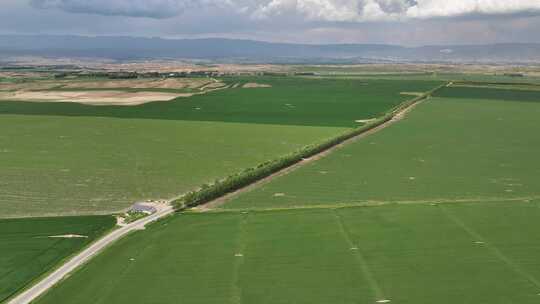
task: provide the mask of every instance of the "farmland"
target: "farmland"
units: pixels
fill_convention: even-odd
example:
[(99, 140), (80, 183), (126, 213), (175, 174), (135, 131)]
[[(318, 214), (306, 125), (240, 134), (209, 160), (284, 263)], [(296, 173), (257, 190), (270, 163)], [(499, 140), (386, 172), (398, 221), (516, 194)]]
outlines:
[(403, 64), (381, 64), (335, 65), (295, 66), (292, 70), (302, 73), (311, 73), (319, 77), (339, 79), (340, 78), (358, 79), (421, 80), (455, 81), (478, 82), (505, 83), (540, 83), (540, 69), (536, 66), (527, 66), (515, 67), (491, 65), (458, 65), (445, 64), (441, 65), (433, 64)]
[(536, 91), (540, 90), (540, 85), (532, 83), (510, 83), (512, 82), (505, 83), (501, 83), (493, 82), (495, 83), (487, 82), (453, 82), (448, 86), (453, 88), (458, 87), (466, 87), (492, 89), (520, 90)]
[[(50, 270), (63, 259), (76, 252), (112, 228), (115, 223), (113, 216), (88, 216), (83, 217), (42, 218), (22, 219), (6, 219), (0, 220), (0, 274), (0, 303), (40, 275)], [(67, 234), (85, 236), (72, 238), (60, 237)]]
[(0, 100), (28, 101), (39, 102), (74, 102), (82, 104), (95, 105), (137, 105), (155, 101), (167, 101), (179, 97), (188, 97), (198, 94), (202, 94), (214, 90), (226, 88), (226, 84), (214, 79), (206, 78), (137, 79), (119, 80), (113, 80), (105, 78), (76, 79), (54, 80), (48, 79), (31, 81), (27, 80), (11, 83), (0, 83)]
[(3, 217), (104, 213), (114, 212), (128, 207), (137, 200), (168, 198), (196, 187), (204, 182), (214, 180), (243, 168), (289, 152), (310, 143), (342, 132), (343, 128), (332, 128), (224, 123), (112, 118), (3, 115), (0, 121), (0, 127), (3, 131), (0, 140), (0, 172), (0, 204)]
[(131, 235), (114, 245), (43, 297), (38, 303), (225, 303), (373, 303), (384, 300), (400, 303), (534, 303), (538, 301), (540, 269), (537, 257), (540, 252), (540, 243), (529, 235), (539, 229), (540, 210), (538, 201), (525, 202), (489, 202), (469, 204), (423, 204), (327, 209), (249, 212), (222, 212), (202, 214), (182, 214), (157, 223), (142, 232)]
[[(240, 170), (280, 156), (305, 146), (337, 135), (348, 129), (363, 124), (355, 121), (380, 115), (412, 96), (399, 94), (403, 91), (423, 91), (431, 89), (438, 82), (323, 80), (266, 77), (249, 81), (270, 86), (250, 88), (237, 87), (172, 101), (149, 103), (137, 106), (95, 106), (75, 103), (0, 101), (0, 127), (3, 131), (0, 137), (0, 185), (0, 207), (4, 208), (0, 217), (110, 213), (126, 208), (136, 200), (169, 198)], [(248, 79), (236, 78), (224, 80), (228, 83), (248, 83)]]
[(538, 89), (534, 90), (530, 90), (506, 88), (475, 87), (474, 87), (447, 87), (442, 89), (437, 92), (437, 96), (452, 98), (462, 98), (469, 99), (473, 98), (477, 99), (518, 101), (525, 102), (540, 102), (540, 92)]
[[(540, 126), (537, 122), (540, 114), (540, 103), (466, 98), (432, 98), (417, 107), (403, 120), (374, 135), (349, 145), (317, 162), (313, 162), (287, 175), (250, 192), (242, 194), (227, 204), (223, 208), (285, 208), (299, 206), (365, 204), (393, 201), (426, 201), (483, 200), (540, 197), (540, 190), (536, 182), (540, 177), (540, 166), (536, 158), (540, 150)], [(444, 88), (436, 95), (460, 94), (464, 88)]]
[[(540, 167), (536, 161), (540, 146), (539, 131), (540, 91), (528, 90), (528, 85), (458, 85), (442, 88), (382, 130), (342, 146), (321, 158), (306, 162), (295, 170), (232, 196), (220, 208), (201, 213), (194, 210), (176, 213), (116, 242), (38, 299), (37, 303), (434, 303), (537, 303), (540, 292), (540, 242), (529, 236), (540, 228), (540, 191), (536, 182), (540, 177)], [(171, 197), (208, 182), (361, 126), (366, 120), (383, 115), (401, 103), (442, 84), (438, 81), (328, 77), (222, 77), (228, 88), (190, 97), (131, 106), (95, 106), (71, 103), (0, 102), (1, 122), (10, 130), (2, 134), (5, 178), (1, 183), (8, 186), (0, 196), (9, 215), (51, 213), (110, 213), (126, 207), (136, 199)]]
[[(237, 78), (230, 77), (222, 80), (229, 84), (239, 84), (237, 87), (170, 101), (153, 102), (136, 106), (95, 106), (72, 103), (41, 103), (16, 101), (0, 101), (0, 114), (21, 114), (75, 116), (94, 116), (120, 118), (141, 118), (167, 120), (210, 121), (267, 124), (350, 127), (358, 126), (357, 120), (368, 119), (378, 116), (411, 97), (399, 93), (404, 92), (426, 92), (442, 83), (438, 81), (373, 80), (327, 79), (306, 79), (294, 77), (263, 77)], [(242, 87), (249, 82), (270, 87), (246, 88)]]

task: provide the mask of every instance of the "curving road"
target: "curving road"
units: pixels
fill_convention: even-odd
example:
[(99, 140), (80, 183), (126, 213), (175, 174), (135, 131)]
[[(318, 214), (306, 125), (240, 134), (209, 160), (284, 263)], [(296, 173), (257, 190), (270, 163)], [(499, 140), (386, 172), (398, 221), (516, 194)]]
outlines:
[(80, 266), (88, 261), (107, 246), (117, 240), (121, 238), (132, 231), (144, 229), (145, 225), (158, 219), (174, 212), (174, 209), (170, 206), (165, 206), (160, 208), (154, 213), (146, 217), (126, 225), (111, 232), (92, 244), (81, 252), (62, 265), (57, 269), (26, 290), (10, 300), (7, 304), (25, 304), (30, 303), (50, 288), (60, 281), (67, 275)]

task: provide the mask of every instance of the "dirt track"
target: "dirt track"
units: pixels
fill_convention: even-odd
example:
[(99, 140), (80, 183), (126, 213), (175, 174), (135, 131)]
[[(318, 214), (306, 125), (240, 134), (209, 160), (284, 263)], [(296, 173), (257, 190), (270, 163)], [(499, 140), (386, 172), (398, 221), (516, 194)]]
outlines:
[(209, 202), (193, 208), (195, 210), (204, 212), (222, 205), (241, 193), (249, 191), (267, 183), (273, 179), (287, 174), (311, 162), (316, 161), (349, 144), (380, 131), (401, 120), (406, 116), (406, 114), (419, 104), (430, 98), (427, 95), (427, 97), (416, 102), (396, 112), (391, 119), (385, 122), (380, 125), (355, 136), (327, 149), (309, 158), (303, 160), (291, 166), (285, 168), (258, 181), (233, 192)]

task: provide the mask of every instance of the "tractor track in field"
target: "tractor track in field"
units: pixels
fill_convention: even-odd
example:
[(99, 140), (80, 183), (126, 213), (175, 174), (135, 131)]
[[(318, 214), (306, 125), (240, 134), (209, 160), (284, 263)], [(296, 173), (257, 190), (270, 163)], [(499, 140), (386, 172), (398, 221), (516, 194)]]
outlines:
[(475, 240), (475, 243), (483, 245), (489, 253), (498, 259), (504, 264), (512, 271), (526, 280), (536, 288), (540, 288), (540, 281), (534, 276), (524, 269), (512, 259), (506, 255), (496, 246), (490, 242), (471, 226), (469, 225), (455, 214), (445, 208), (441, 205), (440, 209), (447, 219), (452, 222), (470, 236), (472, 240)]
[(282, 169), (268, 176), (235, 191), (224, 195), (211, 201), (192, 208), (190, 210), (205, 212), (218, 207), (226, 203), (239, 194), (250, 191), (269, 182), (274, 179), (288, 174), (312, 162), (319, 160), (336, 151), (348, 145), (384, 129), (400, 121), (405, 118), (407, 114), (417, 106), (430, 98), (431, 94), (426, 94), (425, 98), (418, 100), (403, 108), (396, 111), (393, 115), (391, 119), (350, 138), (340, 143), (326, 149), (308, 158), (302, 160), (292, 165)]
[(355, 258), (357, 266), (373, 292), (373, 296), (377, 299), (376, 303), (385, 303), (390, 300), (385, 298), (385, 295), (381, 286), (376, 278), (367, 261), (364, 255), (361, 251), (359, 245), (353, 238), (343, 219), (339, 213), (333, 210), (333, 214), (335, 218), (338, 229), (342, 237), (350, 248), (351, 252)]
[(525, 202), (532, 203), (538, 201), (540, 202), (540, 195), (535, 196), (515, 197), (502, 198), (500, 197), (483, 197), (452, 199), (436, 198), (432, 199), (412, 200), (388, 200), (382, 201), (370, 200), (358, 202), (350, 202), (330, 204), (306, 205), (299, 205), (284, 207), (248, 208), (235, 208), (227, 209), (207, 210), (214, 212), (247, 212), (251, 211), (264, 212), (296, 210), (333, 209), (368, 207), (374, 207), (388, 205), (395, 205), (428, 204), (436, 206), (441, 205), (461, 203), (507, 202)]

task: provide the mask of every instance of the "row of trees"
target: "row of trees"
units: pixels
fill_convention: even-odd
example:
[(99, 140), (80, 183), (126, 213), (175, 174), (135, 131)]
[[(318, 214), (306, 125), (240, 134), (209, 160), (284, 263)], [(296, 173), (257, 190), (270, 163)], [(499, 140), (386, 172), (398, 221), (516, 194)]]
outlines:
[(273, 174), (281, 170), (297, 163), (306, 158), (308, 158), (337, 145), (351, 138), (364, 133), (377, 127), (393, 119), (396, 114), (424, 99), (430, 96), (437, 90), (446, 85), (444, 84), (425, 94), (404, 103), (390, 111), (379, 119), (330, 139), (317, 144), (309, 145), (297, 151), (276, 159), (262, 163), (255, 167), (249, 168), (220, 180), (208, 184), (204, 184), (200, 189), (189, 192), (182, 197), (172, 202), (177, 209), (191, 208), (213, 200), (222, 196), (233, 192)]

